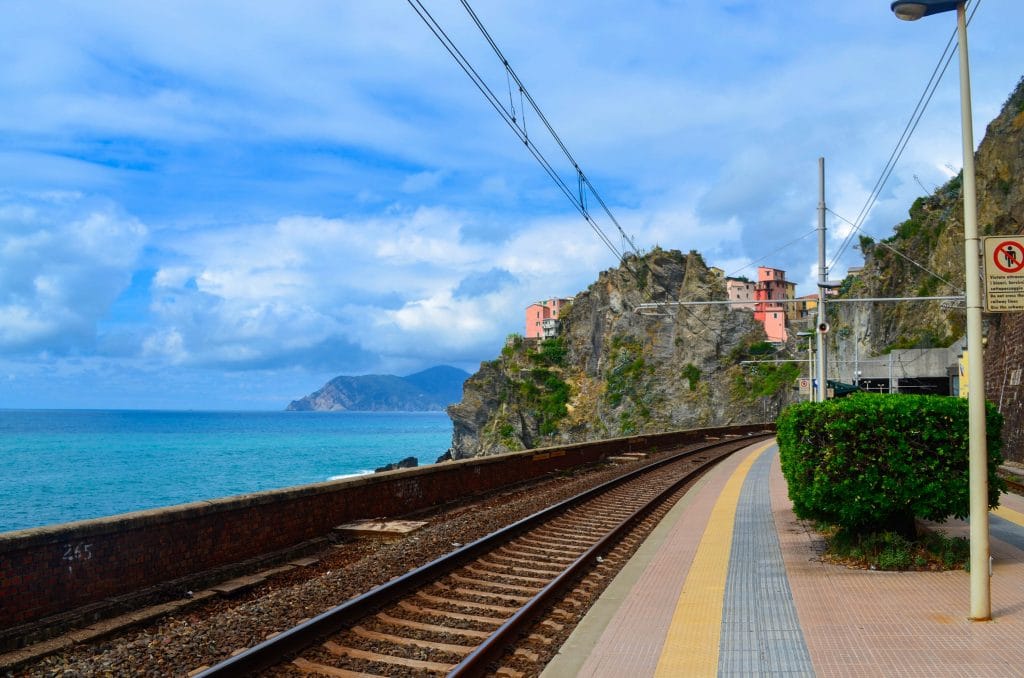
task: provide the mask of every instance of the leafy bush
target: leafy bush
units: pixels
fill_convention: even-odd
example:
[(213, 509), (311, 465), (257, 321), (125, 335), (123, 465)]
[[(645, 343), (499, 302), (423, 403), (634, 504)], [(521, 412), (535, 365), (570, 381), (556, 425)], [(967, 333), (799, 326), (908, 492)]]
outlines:
[(619, 406), (626, 397), (633, 398), (637, 397), (641, 390), (641, 384), (644, 377), (653, 371), (653, 367), (646, 362), (643, 356), (643, 348), (639, 341), (629, 338), (617, 336), (612, 339), (609, 360), (610, 366), (605, 375), (606, 383), (605, 400), (613, 407)]
[(681, 373), (682, 378), (688, 381), (690, 391), (695, 391), (701, 377), (701, 370), (691, 363), (688, 363), (683, 369)]
[[(777, 422), (780, 459), (796, 514), (801, 518), (824, 521), (857, 533), (883, 528), (912, 536), (914, 517), (941, 522), (951, 515), (964, 519), (969, 512), (968, 457), (968, 415), (966, 399), (896, 394), (859, 394), (822, 403), (799, 403), (784, 410)], [(1004, 484), (995, 473), (1002, 460), (1000, 434), (1003, 419), (991, 403), (987, 403), (989, 505), (995, 507)]]
[(558, 424), (568, 413), (567, 404), (570, 400), (571, 392), (570, 386), (556, 373), (546, 368), (537, 367), (530, 370), (527, 378), (517, 382), (518, 396), (524, 405), (535, 412), (538, 422), (538, 430), (543, 435), (549, 435), (557, 431)]
[(555, 367), (564, 367), (567, 353), (567, 349), (565, 345), (562, 337), (556, 337), (543, 340), (539, 345), (537, 351), (530, 355), (530, 359), (534, 364)]
[(818, 523), (817, 527), (825, 538), (827, 548), (823, 555), (825, 560), (857, 568), (887, 570), (937, 570), (966, 569), (969, 563), (969, 541), (961, 537), (949, 537), (939, 532), (927, 530), (914, 542), (894, 532), (861, 533), (840, 529), (835, 526)]
[(763, 363), (750, 365), (745, 369), (734, 368), (730, 385), (730, 393), (733, 399), (750, 404), (756, 402), (758, 398), (771, 397), (785, 390), (792, 388), (801, 371), (801, 365), (794, 363)]

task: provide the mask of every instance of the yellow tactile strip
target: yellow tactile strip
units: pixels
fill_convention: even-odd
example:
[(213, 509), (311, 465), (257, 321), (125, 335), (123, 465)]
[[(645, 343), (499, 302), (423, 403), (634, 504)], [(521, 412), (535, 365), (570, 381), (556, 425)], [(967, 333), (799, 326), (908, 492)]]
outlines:
[(677, 601), (706, 525), (717, 498), (735, 469), (752, 450), (751, 446), (729, 457), (703, 477), (669, 513), (601, 597), (543, 673), (542, 678), (620, 678), (624, 676), (644, 677), (654, 675), (662, 649), (663, 640), (670, 625)]
[(991, 511), (992, 514), (1021, 526), (1024, 526), (1024, 513), (1019, 512), (1004, 506), (1001, 506)]
[(680, 676), (717, 676), (723, 603), (737, 505), (744, 481), (755, 460), (774, 443), (770, 442), (760, 446), (743, 461), (729, 479), (715, 504), (685, 582), (672, 619), (655, 675), (661, 678), (674, 678)]

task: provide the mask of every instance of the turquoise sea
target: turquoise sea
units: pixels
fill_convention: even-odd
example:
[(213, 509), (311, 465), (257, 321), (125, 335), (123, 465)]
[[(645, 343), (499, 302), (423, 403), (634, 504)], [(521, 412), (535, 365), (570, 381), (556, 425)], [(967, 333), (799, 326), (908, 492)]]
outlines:
[(452, 426), (445, 413), (203, 412), (76, 410), (0, 410), (0, 532), (98, 517), (213, 498), (324, 481), (364, 473), (411, 455), (422, 465), (432, 463), (450, 447)]

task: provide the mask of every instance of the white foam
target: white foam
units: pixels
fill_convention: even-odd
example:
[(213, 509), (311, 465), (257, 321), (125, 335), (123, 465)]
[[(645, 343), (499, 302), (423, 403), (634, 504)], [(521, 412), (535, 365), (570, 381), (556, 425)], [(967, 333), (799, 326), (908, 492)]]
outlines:
[(371, 470), (363, 470), (357, 472), (332, 476), (328, 478), (328, 481), (332, 481), (361, 476), (364, 475), (371, 474), (374, 472)]

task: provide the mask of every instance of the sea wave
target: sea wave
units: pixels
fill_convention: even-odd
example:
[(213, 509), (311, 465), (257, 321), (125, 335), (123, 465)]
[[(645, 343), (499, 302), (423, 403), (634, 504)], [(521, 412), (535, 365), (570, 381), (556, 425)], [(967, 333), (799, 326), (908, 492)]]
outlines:
[(361, 476), (364, 475), (371, 474), (375, 471), (369, 470), (362, 470), (357, 472), (345, 474), (331, 476), (326, 480), (332, 481)]

